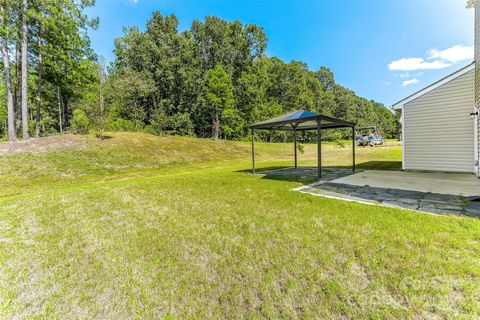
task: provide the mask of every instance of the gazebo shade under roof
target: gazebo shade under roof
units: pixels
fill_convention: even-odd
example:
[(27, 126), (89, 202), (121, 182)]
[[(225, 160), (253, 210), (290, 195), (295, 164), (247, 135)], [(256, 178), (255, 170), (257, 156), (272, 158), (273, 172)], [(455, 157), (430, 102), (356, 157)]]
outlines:
[(255, 129), (264, 130), (286, 130), (293, 131), (294, 150), (295, 168), (297, 168), (297, 131), (312, 130), (316, 130), (317, 134), (317, 151), (318, 173), (318, 178), (321, 179), (322, 173), (322, 159), (321, 155), (322, 151), (321, 144), (321, 137), (323, 129), (345, 128), (346, 127), (351, 128), (352, 132), (352, 159), (353, 161), (352, 170), (355, 171), (355, 123), (342, 120), (303, 110), (299, 110), (277, 117), (254, 124), (250, 126), (252, 134), (252, 171), (255, 175)]
[(296, 129), (297, 131), (308, 130), (317, 130), (317, 123), (320, 119), (321, 127), (322, 129), (350, 127), (355, 127), (355, 123), (350, 122), (303, 110), (298, 110), (290, 113), (254, 124), (250, 126), (253, 129), (280, 130), (292, 130)]

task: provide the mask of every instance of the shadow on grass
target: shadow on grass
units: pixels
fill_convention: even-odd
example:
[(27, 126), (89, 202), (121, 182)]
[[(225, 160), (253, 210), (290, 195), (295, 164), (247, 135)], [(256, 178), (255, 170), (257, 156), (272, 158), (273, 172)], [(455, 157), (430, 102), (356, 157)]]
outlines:
[(104, 140), (108, 140), (113, 139), (113, 136), (107, 135), (101, 135), (97, 134), (96, 137), (98, 139), (102, 141)]
[(357, 164), (356, 168), (364, 170), (383, 170), (398, 171), (402, 169), (402, 161), (367, 161), (369, 162), (365, 162)]

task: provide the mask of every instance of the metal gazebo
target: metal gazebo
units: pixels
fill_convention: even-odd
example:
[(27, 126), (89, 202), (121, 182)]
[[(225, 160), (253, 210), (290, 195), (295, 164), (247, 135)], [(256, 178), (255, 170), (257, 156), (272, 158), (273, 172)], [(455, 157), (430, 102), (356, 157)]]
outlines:
[(293, 131), (294, 141), (294, 146), (295, 168), (297, 168), (297, 131), (317, 130), (317, 145), (318, 153), (317, 157), (318, 173), (318, 178), (321, 179), (322, 175), (322, 159), (321, 155), (322, 151), (321, 139), (322, 135), (322, 130), (326, 129), (345, 128), (352, 128), (352, 170), (355, 171), (355, 123), (315, 113), (303, 110), (298, 110), (290, 113), (254, 124), (250, 126), (252, 135), (252, 158), (253, 172), (255, 175), (255, 153), (254, 134), (255, 130), (276, 130)]

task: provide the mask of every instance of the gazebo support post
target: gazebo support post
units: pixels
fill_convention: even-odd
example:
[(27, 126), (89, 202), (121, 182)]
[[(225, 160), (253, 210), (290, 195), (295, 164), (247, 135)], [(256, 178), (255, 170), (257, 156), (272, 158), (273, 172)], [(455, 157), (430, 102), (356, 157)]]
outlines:
[(352, 127), (352, 161), (352, 171), (355, 172), (356, 167), (355, 150), (356, 141), (355, 140), (355, 127)]
[(321, 121), (319, 118), (317, 121), (317, 157), (318, 175), (318, 179), (321, 179), (322, 177), (322, 167), (321, 152), (322, 154), (321, 145)]
[(252, 135), (252, 173), (255, 174), (255, 156), (254, 152), (255, 154), (254, 139), (254, 131), (253, 127), (251, 131)]
[(294, 162), (295, 170), (297, 167), (297, 133), (296, 128), (295, 126), (293, 131), (294, 147)]

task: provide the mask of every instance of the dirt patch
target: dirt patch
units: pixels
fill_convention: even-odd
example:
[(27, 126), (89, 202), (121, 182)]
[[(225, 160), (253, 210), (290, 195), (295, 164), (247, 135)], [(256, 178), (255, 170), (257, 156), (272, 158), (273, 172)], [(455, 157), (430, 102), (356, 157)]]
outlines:
[(57, 135), (39, 138), (31, 138), (28, 140), (21, 140), (13, 142), (6, 142), (0, 143), (0, 156), (27, 153), (41, 153), (50, 151), (73, 150), (81, 149), (86, 146), (89, 140), (87, 137), (71, 134), (66, 134), (64, 135)]

